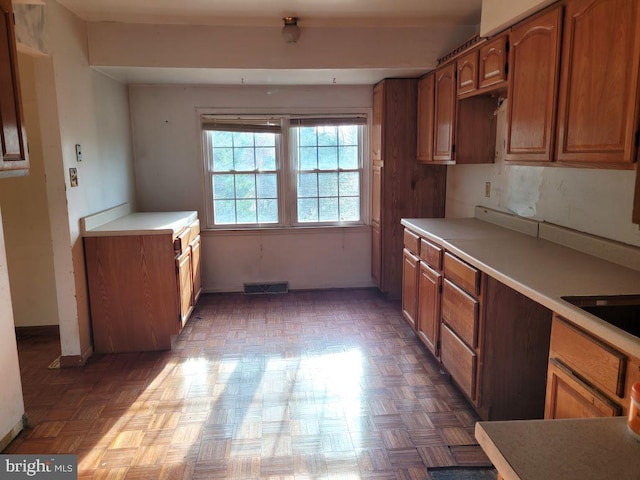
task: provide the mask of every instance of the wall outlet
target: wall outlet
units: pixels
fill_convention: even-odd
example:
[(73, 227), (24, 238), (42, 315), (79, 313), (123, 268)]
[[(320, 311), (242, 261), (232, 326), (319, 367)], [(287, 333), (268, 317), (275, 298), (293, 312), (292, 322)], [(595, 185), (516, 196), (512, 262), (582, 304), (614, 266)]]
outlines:
[(82, 155), (81, 146), (80, 144), (76, 144), (75, 146), (76, 158), (77, 162), (81, 162), (82, 160)]
[(78, 178), (77, 169), (75, 168), (69, 168), (69, 172), (70, 184), (71, 187), (77, 187), (78, 185)]
[(485, 182), (485, 198), (490, 198), (491, 194), (491, 182)]

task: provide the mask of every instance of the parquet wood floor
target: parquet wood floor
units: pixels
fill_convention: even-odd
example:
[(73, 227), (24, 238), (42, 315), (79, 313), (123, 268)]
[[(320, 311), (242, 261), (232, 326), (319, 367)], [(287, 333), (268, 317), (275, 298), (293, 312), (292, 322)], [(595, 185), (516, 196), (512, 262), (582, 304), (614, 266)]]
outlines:
[(398, 305), (381, 298), (373, 289), (289, 293), (269, 296), (246, 296), (239, 294), (203, 295), (193, 315), (170, 352), (94, 355), (85, 367), (76, 369), (47, 369), (60, 352), (57, 337), (28, 337), (18, 340), (26, 411), (30, 424), (4, 453), (77, 453), (80, 479), (322, 479), (430, 479), (425, 467), (490, 464), (472, 435), (476, 416), (403, 320)]

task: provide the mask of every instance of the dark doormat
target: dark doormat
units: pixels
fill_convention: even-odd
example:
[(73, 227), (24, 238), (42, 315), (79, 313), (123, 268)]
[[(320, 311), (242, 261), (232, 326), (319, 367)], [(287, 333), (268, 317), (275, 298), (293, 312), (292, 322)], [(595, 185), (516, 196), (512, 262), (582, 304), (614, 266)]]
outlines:
[(435, 467), (433, 468), (428, 468), (427, 470), (432, 480), (497, 480), (497, 472), (494, 468), (478, 467)]

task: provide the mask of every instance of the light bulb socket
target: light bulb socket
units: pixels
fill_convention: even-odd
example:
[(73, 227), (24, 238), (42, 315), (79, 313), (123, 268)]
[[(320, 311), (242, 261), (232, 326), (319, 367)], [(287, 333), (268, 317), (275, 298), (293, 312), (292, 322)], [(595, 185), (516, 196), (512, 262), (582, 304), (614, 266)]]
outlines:
[(297, 24), (298, 18), (296, 17), (283, 17), (284, 25), (281, 33), (286, 43), (296, 43), (300, 36), (300, 29)]

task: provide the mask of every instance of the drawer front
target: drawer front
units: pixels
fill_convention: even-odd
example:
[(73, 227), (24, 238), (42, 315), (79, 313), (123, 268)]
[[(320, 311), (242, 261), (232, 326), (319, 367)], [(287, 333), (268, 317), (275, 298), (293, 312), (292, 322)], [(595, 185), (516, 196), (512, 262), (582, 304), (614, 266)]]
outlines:
[(420, 239), (420, 258), (425, 262), (432, 268), (440, 272), (442, 268), (442, 255), (443, 251), (442, 248), (424, 239)]
[(626, 367), (626, 356), (601, 342), (587, 333), (580, 330), (559, 317), (554, 315), (551, 336), (550, 357), (559, 359), (573, 371), (597, 387), (605, 393), (623, 398), (624, 394)]
[(442, 325), (441, 336), (441, 360), (443, 365), (455, 381), (467, 396), (471, 399), (475, 399), (476, 370), (477, 360), (476, 354), (467, 347), (446, 325)]
[(480, 287), (480, 272), (476, 269), (458, 258), (449, 253), (445, 253), (444, 258), (444, 270), (445, 278), (448, 278), (456, 284), (472, 295), (478, 295)]
[(188, 245), (196, 239), (200, 233), (200, 223), (198, 218), (187, 227), (186, 226), (183, 230), (174, 240), (174, 250), (177, 255), (184, 252)]
[(407, 229), (404, 229), (404, 247), (409, 250), (413, 253), (417, 255), (420, 253), (420, 238), (418, 235)]
[(442, 320), (468, 345), (473, 348), (477, 348), (477, 342), (479, 302), (449, 281), (445, 279), (443, 287), (442, 298)]

